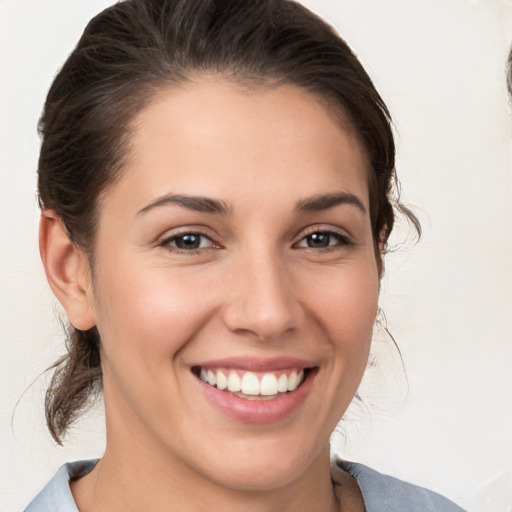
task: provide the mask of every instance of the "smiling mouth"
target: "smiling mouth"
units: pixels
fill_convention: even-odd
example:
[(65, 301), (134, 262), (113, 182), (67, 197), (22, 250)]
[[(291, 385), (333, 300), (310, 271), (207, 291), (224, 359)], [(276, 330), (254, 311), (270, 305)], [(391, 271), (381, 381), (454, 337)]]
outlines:
[(271, 400), (296, 390), (306, 379), (310, 370), (306, 368), (301, 368), (269, 372), (255, 372), (229, 368), (206, 368), (197, 366), (192, 369), (193, 373), (203, 382), (221, 391), (229, 392), (241, 398), (249, 400)]

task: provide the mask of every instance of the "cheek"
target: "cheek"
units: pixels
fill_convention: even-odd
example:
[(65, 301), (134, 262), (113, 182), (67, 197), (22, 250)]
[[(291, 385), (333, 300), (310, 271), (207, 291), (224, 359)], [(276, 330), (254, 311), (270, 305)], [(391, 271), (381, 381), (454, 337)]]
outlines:
[(314, 319), (316, 326), (316, 343), (323, 338), (325, 353), (325, 379), (322, 383), (322, 392), (325, 400), (330, 404), (326, 413), (326, 433), (330, 433), (345, 413), (360, 384), (367, 365), (378, 304), (379, 284), (377, 265), (374, 259), (368, 258), (363, 260), (347, 262), (345, 265), (332, 268), (329, 272), (323, 271), (310, 280), (308, 296), (310, 317)]
[(330, 273), (324, 273), (312, 280), (313, 286), (310, 296), (315, 299), (312, 303), (316, 316), (328, 330), (333, 344), (341, 343), (348, 349), (353, 345), (355, 349), (370, 338), (377, 313), (379, 289), (378, 269), (375, 262), (370, 261), (344, 268), (336, 268)]
[(169, 269), (146, 266), (136, 261), (118, 261), (118, 265), (98, 269), (97, 282), (102, 284), (97, 289), (97, 324), (106, 354), (122, 349), (122, 358), (132, 357), (132, 359), (153, 366), (169, 360), (174, 355), (187, 343), (202, 326), (204, 319), (213, 308), (207, 288), (190, 273), (184, 272), (170, 272)]
[(102, 342), (102, 360), (105, 403), (111, 418), (128, 417), (133, 414), (143, 421), (168, 422), (168, 413), (184, 407), (177, 395), (162, 390), (178, 390), (184, 371), (181, 353), (209, 318), (213, 309), (209, 295), (199, 283), (187, 278), (184, 272), (171, 272), (167, 269), (120, 262), (109, 269), (105, 265), (96, 279), (102, 285), (97, 290), (98, 328)]
[(325, 274), (314, 281), (314, 286), (311, 291), (311, 297), (316, 298), (312, 302), (312, 314), (326, 334), (330, 349), (329, 365), (332, 378), (330, 389), (334, 400), (338, 405), (332, 408), (333, 419), (336, 423), (343, 414), (359, 385), (367, 365), (378, 305), (379, 285), (378, 271), (375, 261), (370, 260), (366, 263), (334, 269), (331, 276)]

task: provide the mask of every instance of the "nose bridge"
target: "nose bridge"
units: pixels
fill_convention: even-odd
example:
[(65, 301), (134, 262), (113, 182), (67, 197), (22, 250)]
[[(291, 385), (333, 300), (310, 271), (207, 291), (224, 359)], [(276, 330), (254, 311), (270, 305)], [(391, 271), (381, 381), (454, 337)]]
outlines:
[(251, 332), (261, 339), (269, 339), (274, 338), (295, 327), (298, 322), (298, 305), (294, 299), (292, 278), (287, 265), (279, 251), (267, 245), (241, 250), (235, 266), (229, 303), (226, 309), (226, 323), (231, 330)]

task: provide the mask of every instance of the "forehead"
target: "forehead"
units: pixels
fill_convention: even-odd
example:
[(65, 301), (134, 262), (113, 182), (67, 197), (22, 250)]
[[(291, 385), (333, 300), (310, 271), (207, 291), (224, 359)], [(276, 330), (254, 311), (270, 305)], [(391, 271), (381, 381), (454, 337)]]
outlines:
[(338, 115), (329, 110), (328, 106), (307, 90), (294, 86), (246, 88), (221, 79), (204, 79), (178, 87), (172, 87), (158, 92), (152, 102), (133, 120), (127, 160), (120, 181), (114, 188), (131, 199), (136, 207), (143, 207), (145, 201), (168, 192), (213, 196), (228, 200), (234, 196), (248, 198), (259, 192), (263, 198), (282, 200), (348, 188), (359, 194), (364, 204), (368, 207), (368, 166), (365, 152), (351, 130), (347, 130)]

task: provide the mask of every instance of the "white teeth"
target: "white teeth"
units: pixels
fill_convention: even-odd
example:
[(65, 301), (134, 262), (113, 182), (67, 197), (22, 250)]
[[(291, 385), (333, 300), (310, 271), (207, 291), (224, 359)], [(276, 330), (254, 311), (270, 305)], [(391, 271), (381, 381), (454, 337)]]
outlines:
[(250, 395), (260, 395), (260, 390), (259, 379), (254, 373), (250, 372), (246, 372), (243, 376), (241, 383), (241, 390), (243, 394)]
[(288, 391), (292, 391), (296, 389), (304, 379), (304, 371), (300, 370), (298, 373), (294, 371), (292, 372), (288, 378)]
[(281, 374), (277, 380), (277, 388), (278, 392), (284, 392), (288, 391), (288, 378), (286, 374)]
[(221, 371), (217, 371), (216, 377), (217, 383), (217, 388), (220, 390), (225, 390), (228, 386), (228, 380), (224, 373)]
[(209, 384), (213, 386), (216, 385), (216, 378), (214, 373), (210, 370), (208, 370), (207, 373), (207, 380)]
[(241, 389), (241, 382), (240, 378), (236, 372), (230, 372), (228, 379), (227, 387), (229, 391), (234, 392), (239, 392)]
[(298, 374), (294, 371), (289, 375), (288, 380), (288, 391), (293, 391), (295, 388), (296, 390), (298, 380), (297, 375)]
[(240, 392), (249, 397), (264, 396), (269, 397), (297, 389), (304, 379), (304, 370), (297, 371), (293, 370), (290, 374), (282, 373), (278, 376), (274, 373), (266, 373), (259, 377), (255, 372), (243, 372), (240, 378), (239, 371), (235, 371), (207, 370), (201, 367), (199, 376), (202, 381), (212, 386), (216, 386), (219, 390), (227, 390), (234, 393)]
[(267, 396), (274, 395), (278, 394), (278, 388), (276, 376), (272, 374), (265, 374), (261, 380), (260, 385), (260, 392), (259, 394)]

